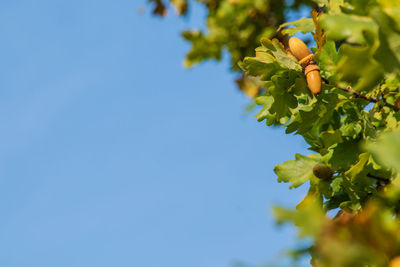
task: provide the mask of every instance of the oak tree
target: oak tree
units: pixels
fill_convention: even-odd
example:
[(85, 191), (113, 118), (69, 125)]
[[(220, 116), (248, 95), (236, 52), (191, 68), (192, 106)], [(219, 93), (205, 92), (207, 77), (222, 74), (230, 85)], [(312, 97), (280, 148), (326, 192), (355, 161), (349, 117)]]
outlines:
[[(297, 206), (290, 209), (279, 207), (274, 208), (278, 223), (290, 222), (297, 226), (300, 239), (312, 239), (311, 247), (292, 251), (293, 258), (308, 252), (313, 266), (399, 266), (400, 258), (400, 85), (400, 0), (297, 0), (293, 1), (263, 0), (196, 0), (207, 9), (206, 21), (207, 31), (186, 30), (182, 36), (193, 45), (184, 62), (189, 67), (199, 62), (210, 59), (220, 60), (224, 50), (230, 53), (231, 69), (238, 74), (237, 85), (261, 107), (256, 118), (270, 126), (284, 127), (286, 133), (301, 135), (308, 144), (309, 155), (294, 154), (294, 158), (274, 167), (278, 182), (288, 183), (290, 188), (297, 188), (306, 184), (309, 188), (308, 194)], [(182, 0), (149, 0), (153, 5), (155, 14), (164, 16), (173, 6), (178, 15), (187, 16), (194, 1)], [(304, 49), (299, 52), (288, 40), (299, 32), (309, 34), (309, 54)], [(287, 14), (295, 12), (300, 8), (309, 8), (310, 16), (287, 22)], [(320, 80), (316, 82), (310, 75), (319, 75)]]

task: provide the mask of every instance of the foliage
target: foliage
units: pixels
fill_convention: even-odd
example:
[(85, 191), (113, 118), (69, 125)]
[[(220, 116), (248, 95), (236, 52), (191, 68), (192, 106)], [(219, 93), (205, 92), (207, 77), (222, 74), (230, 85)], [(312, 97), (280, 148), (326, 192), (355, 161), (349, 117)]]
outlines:
[[(308, 253), (312, 256), (311, 265), (317, 266), (393, 266), (400, 255), (400, 226), (398, 216), (400, 209), (400, 0), (335, 0), (295, 1), (293, 5), (284, 4), (280, 1), (210, 0), (200, 1), (208, 8), (207, 24), (208, 33), (188, 31), (183, 35), (193, 46), (187, 57), (188, 66), (206, 59), (219, 59), (224, 48), (230, 52), (233, 70), (240, 72), (236, 67), (236, 61), (245, 75), (238, 83), (245, 87), (253, 86), (251, 93), (247, 92), (261, 108), (256, 118), (270, 126), (275, 125), (285, 128), (285, 133), (301, 135), (314, 153), (310, 155), (295, 154), (295, 158), (275, 167), (279, 182), (290, 183), (290, 188), (296, 188), (308, 183), (309, 192), (294, 210), (275, 207), (275, 214), (279, 223), (291, 222), (299, 228), (299, 238), (312, 239), (313, 245), (300, 253)], [(312, 34), (317, 47), (312, 47), (316, 64), (320, 67), (323, 80), (322, 93), (315, 95), (309, 91), (303, 69), (297, 59), (287, 52), (287, 35), (291, 36), (299, 32)], [(285, 10), (297, 8), (302, 3), (314, 8), (309, 17), (290, 22), (284, 22)], [(329, 167), (334, 170), (334, 175), (322, 180), (314, 175), (313, 169), (316, 165)], [(187, 3), (183, 1), (170, 1), (174, 4), (186, 3), (182, 13), (187, 11)]]
[[(298, 9), (300, 5), (306, 3), (312, 5), (311, 0), (294, 0), (292, 4), (284, 4), (285, 1), (279, 0), (197, 0), (193, 1), (185, 0), (147, 0), (153, 4), (153, 13), (164, 17), (168, 12), (168, 7), (173, 7), (178, 15), (186, 16), (190, 11), (190, 6), (197, 2), (205, 7), (207, 11), (206, 24), (207, 30), (187, 30), (182, 33), (183, 38), (191, 43), (192, 49), (188, 52), (184, 62), (185, 66), (190, 67), (208, 59), (221, 60), (224, 51), (228, 51), (231, 59), (231, 69), (238, 73), (238, 82), (239, 88), (252, 98), (255, 94), (254, 83), (245, 81), (249, 78), (243, 75), (237, 63), (246, 56), (251, 55), (257, 46), (261, 37), (276, 37), (282, 41), (287, 39), (285, 36), (276, 32), (277, 27), (284, 22), (286, 9)], [(258, 86), (257, 92), (263, 89)]]

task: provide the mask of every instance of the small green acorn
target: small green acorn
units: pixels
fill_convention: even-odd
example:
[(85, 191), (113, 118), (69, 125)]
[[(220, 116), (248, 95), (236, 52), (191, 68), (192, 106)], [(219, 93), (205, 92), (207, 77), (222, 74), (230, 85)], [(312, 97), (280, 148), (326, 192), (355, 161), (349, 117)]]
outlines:
[(330, 180), (332, 177), (334, 173), (334, 170), (330, 167), (324, 164), (316, 164), (313, 168), (313, 173), (316, 177), (321, 179), (324, 180)]

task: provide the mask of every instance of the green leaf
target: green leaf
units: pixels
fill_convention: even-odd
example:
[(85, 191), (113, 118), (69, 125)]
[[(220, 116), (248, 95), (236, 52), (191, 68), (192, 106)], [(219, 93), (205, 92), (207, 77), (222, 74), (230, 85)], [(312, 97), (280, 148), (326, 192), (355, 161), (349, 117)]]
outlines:
[(276, 119), (279, 123), (284, 124), (290, 119), (291, 113), (290, 115), (290, 110), (295, 107), (296, 107), (297, 103), (296, 98), (291, 94), (286, 91), (281, 91), (273, 95), (274, 97), (274, 102), (271, 106), (270, 110), (269, 111), (270, 113), (275, 115)]
[(341, 13), (340, 6), (342, 6), (344, 4), (344, 0), (313, 0), (314, 2), (318, 4), (319, 7), (327, 7), (329, 11), (329, 13), (333, 14), (340, 13)]
[(321, 52), (318, 56), (319, 65), (322, 71), (322, 72), (330, 81), (335, 82), (335, 81), (331, 79), (337, 74), (335, 73), (336, 65), (340, 59), (340, 55), (339, 55), (334, 41), (330, 40), (325, 43)]
[(255, 117), (256, 117), (258, 121), (262, 121), (267, 118), (270, 114), (269, 110), (271, 107), (274, 101), (274, 98), (271, 96), (261, 96), (257, 98), (256, 99), (256, 103), (259, 105), (263, 105), (262, 109), (260, 111)]
[(398, 25), (400, 25), (400, 15), (399, 17), (400, 11), (400, 1), (396, 0), (377, 0), (377, 1), (380, 5), (383, 11), (393, 19), (395, 20)]
[(319, 7), (328, 6), (329, 4), (329, 0), (313, 0), (314, 3), (315, 1), (316, 5), (317, 3)]
[(336, 70), (339, 79), (348, 82), (352, 84), (356, 90), (372, 90), (380, 81), (383, 77), (383, 68), (373, 57), (374, 50), (369, 46), (361, 47), (344, 44), (340, 48), (340, 53), (342, 54), (342, 58), (337, 65)]
[[(304, 17), (300, 19), (295, 21), (288, 22), (281, 24), (277, 31), (279, 31), (281, 28), (285, 28), (285, 29), (282, 30), (282, 34), (292, 36), (296, 34), (297, 32), (308, 33), (313, 31), (315, 27), (313, 20), (310, 18), (304, 18)], [(295, 26), (293, 27), (286, 28), (285, 27), (289, 26)]]
[(359, 161), (348, 170), (345, 172), (346, 176), (350, 178), (351, 181), (354, 181), (358, 175), (364, 172), (365, 170), (365, 166), (369, 160), (370, 155), (368, 154), (370, 153), (363, 153), (359, 155)]
[(321, 141), (324, 146), (324, 147), (328, 148), (333, 145), (339, 143), (340, 143), (343, 141), (341, 132), (338, 130), (332, 131), (334, 130), (329, 130), (331, 131), (326, 131), (321, 133), (320, 136)]
[(337, 144), (336, 146), (335, 146), (329, 149), (330, 153), (323, 157), (327, 160), (333, 168), (334, 169), (338, 171), (346, 170), (351, 166), (357, 162), (359, 153), (359, 145), (357, 141), (348, 141)]
[(367, 43), (363, 33), (367, 30), (373, 32), (377, 35), (378, 28), (375, 22), (371, 18), (359, 16), (342, 14), (338, 15), (332, 15), (326, 14), (320, 17), (320, 22), (322, 27), (325, 31), (327, 39), (342, 41), (340, 40), (346, 40), (351, 43), (363, 44)]
[(319, 163), (319, 155), (317, 154), (312, 155), (308, 156), (303, 156), (299, 154), (295, 154), (295, 160), (291, 160), (287, 161), (280, 165), (278, 165), (274, 168), (274, 172), (278, 175), (278, 182), (288, 182), (293, 184), (289, 188), (295, 188), (300, 186), (304, 183), (310, 179), (314, 177), (312, 169), (315, 164)]
[(333, 191), (336, 193), (324, 203), (324, 209), (327, 210), (338, 209), (341, 204), (341, 203), (350, 201), (349, 197), (345, 191), (342, 188), (341, 184), (343, 180), (339, 177), (340, 178), (336, 178), (332, 184), (333, 184), (336, 180), (338, 185), (336, 186), (335, 184), (335, 189), (336, 187), (338, 191)]
[(400, 134), (399, 130), (394, 132), (388, 133), (381, 135), (379, 139), (375, 142), (371, 142), (366, 145), (366, 148), (371, 152), (373, 156), (376, 161), (384, 166), (388, 167), (400, 172)]
[(395, 21), (380, 10), (374, 9), (372, 12), (373, 17), (379, 26), (379, 40), (380, 44), (375, 54), (375, 59), (381, 63), (381, 64), (387, 72), (398, 71), (400, 70), (400, 36), (399, 25), (396, 25)]
[(318, 188), (318, 192), (320, 192), (325, 198), (329, 198), (332, 197), (333, 193), (333, 191), (331, 187), (331, 181), (329, 181), (319, 180), (321, 179), (317, 180), (317, 184), (316, 187)]
[(358, 193), (356, 189), (352, 184), (350, 180), (345, 176), (341, 176), (343, 180), (342, 183), (344, 191), (346, 192), (350, 200), (346, 202), (342, 202), (339, 206), (343, 209), (350, 209), (354, 211), (358, 211), (361, 207), (361, 198)]
[(286, 52), (283, 48), (281, 43), (276, 39), (273, 39), (272, 41), (267, 38), (261, 38), (261, 43), (267, 50), (278, 62), (283, 68), (285, 68), (297, 71), (301, 71), (302, 67), (298, 64), (297, 59), (292, 56), (286, 53)]
[(222, 47), (214, 45), (211, 46), (210, 44), (212, 41), (208, 38), (210, 37), (205, 35), (200, 31), (195, 30), (191, 31), (183, 31), (182, 36), (183, 38), (192, 43), (192, 49), (187, 53), (186, 58), (184, 62), (184, 67), (191, 67), (199, 63), (204, 60), (209, 59), (214, 59), (219, 60), (221, 59)]
[(268, 58), (246, 57), (243, 62), (239, 63), (239, 66), (245, 71), (246, 75), (255, 77), (260, 76), (261, 81), (262, 80), (266, 80), (270, 79), (271, 76), (279, 70), (282, 68), (279, 65), (275, 60), (270, 57)]
[(334, 179), (331, 184), (332, 189), (334, 193), (336, 193), (340, 191), (341, 190), (341, 186), (343, 181), (343, 178), (342, 177), (338, 177)]
[(299, 227), (299, 237), (317, 237), (321, 232), (323, 223), (325, 222), (325, 216), (323, 211), (321, 207), (321, 202), (319, 198), (311, 193), (308, 195), (303, 203), (303, 205), (296, 210), (292, 210), (286, 209), (279, 207), (275, 207), (273, 211), (279, 225), (286, 222), (290, 222), (294, 224)]
[(328, 13), (332, 14), (336, 14), (341, 13), (341, 9), (340, 8), (343, 4), (344, 6), (344, 0), (329, 0), (329, 5), (330, 9), (329, 7), (330, 12)]

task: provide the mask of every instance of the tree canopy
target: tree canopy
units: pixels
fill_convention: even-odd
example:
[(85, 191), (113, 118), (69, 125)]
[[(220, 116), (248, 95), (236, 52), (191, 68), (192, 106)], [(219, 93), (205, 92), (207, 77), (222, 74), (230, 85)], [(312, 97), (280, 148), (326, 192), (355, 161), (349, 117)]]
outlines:
[[(261, 107), (256, 118), (270, 126), (284, 127), (287, 134), (301, 135), (309, 146), (310, 155), (295, 154), (294, 158), (275, 167), (278, 182), (288, 183), (290, 188), (296, 188), (307, 184), (309, 188), (308, 195), (294, 208), (288, 209), (277, 206), (274, 210), (278, 223), (290, 222), (297, 226), (300, 239), (312, 240), (311, 247), (294, 249), (290, 255), (295, 258), (306, 253), (311, 255), (312, 266), (400, 266), (400, 226), (399, 222), (400, 198), (400, 0), (316, 0), (312, 1), (216, 0), (196, 0), (206, 7), (208, 13), (206, 20), (207, 32), (186, 30), (182, 36), (192, 44), (192, 49), (188, 52), (185, 62), (188, 67), (207, 59), (220, 59), (224, 49), (230, 53), (232, 70), (238, 73), (237, 85)], [(310, 33), (313, 54), (306, 63), (297, 57), (293, 47), (289, 46), (291, 36), (300, 33)], [(179, 15), (187, 15), (193, 1), (177, 0), (148, 0), (154, 4), (154, 13), (163, 16), (172, 5)], [(295, 21), (286, 21), (287, 14), (307, 6), (311, 11), (309, 16)], [(320, 92), (311, 92), (310, 80), (320, 76)], [(311, 64), (316, 77), (310, 79), (307, 69)]]

